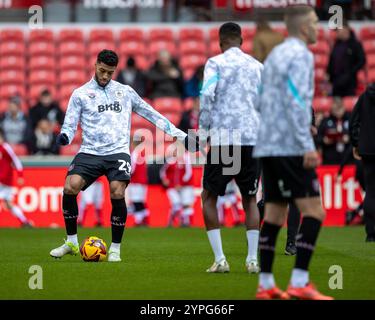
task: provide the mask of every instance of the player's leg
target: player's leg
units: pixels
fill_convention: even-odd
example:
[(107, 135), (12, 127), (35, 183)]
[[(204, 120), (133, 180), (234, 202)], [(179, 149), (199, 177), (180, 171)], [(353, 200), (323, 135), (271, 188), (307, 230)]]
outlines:
[(259, 222), (260, 218), (255, 196), (250, 196), (246, 194), (242, 194), (242, 202), (245, 213), (245, 220), (247, 243), (248, 251), (245, 264), (248, 272), (251, 273), (259, 273), (258, 259), (257, 257), (258, 253), (259, 233)]
[(191, 219), (194, 213), (193, 204), (194, 206), (195, 199), (194, 192), (194, 188), (190, 186), (186, 186), (181, 189), (181, 199), (182, 205), (181, 226), (185, 227), (189, 227), (191, 223)]
[(169, 214), (167, 227), (172, 227), (175, 219), (179, 214), (182, 209), (181, 199), (178, 191), (174, 188), (168, 188), (167, 190), (167, 194), (170, 204), (171, 208)]
[(82, 176), (75, 174), (67, 176), (65, 181), (63, 193), (63, 199), (62, 203), (63, 213), (67, 236), (67, 239), (63, 245), (57, 248), (52, 250), (50, 253), (51, 257), (60, 258), (66, 254), (77, 254), (79, 250), (78, 247), (77, 224), (78, 212), (77, 196), (78, 194), (86, 184), (86, 182)]
[(117, 262), (121, 261), (120, 254), (120, 248), (123, 235), (125, 227), (127, 216), (127, 209), (124, 196), (128, 181), (110, 181), (110, 195), (112, 207), (111, 217), (111, 221), (112, 241), (109, 251), (108, 261), (113, 262)]
[(292, 297), (301, 299), (318, 300), (331, 300), (332, 298), (319, 293), (311, 283), (309, 278), (309, 274), (308, 270), (311, 259), (314, 252), (316, 243), (321, 226), (322, 223), (325, 217), (325, 212), (322, 206), (320, 197), (318, 196), (308, 198), (299, 198), (294, 200), (303, 217), (299, 232), (297, 236), (297, 243), (296, 241), (297, 251), (296, 260), (288, 290), (288, 294)]
[(293, 201), (289, 202), (289, 211), (287, 221), (287, 240), (286, 244), (285, 253), (287, 255), (295, 255), (297, 252), (296, 244), (295, 244), (301, 218), (301, 216), (300, 212)]
[(24, 227), (32, 227), (32, 225), (28, 219), (26, 217), (21, 209), (21, 208), (14, 204), (12, 202), (10, 199), (4, 199), (4, 203), (7, 210), (9, 210), (21, 223), (23, 228)]
[(366, 235), (366, 242), (375, 242), (375, 159), (373, 158), (363, 157), (363, 166), (365, 179), (366, 193), (364, 201), (364, 216)]

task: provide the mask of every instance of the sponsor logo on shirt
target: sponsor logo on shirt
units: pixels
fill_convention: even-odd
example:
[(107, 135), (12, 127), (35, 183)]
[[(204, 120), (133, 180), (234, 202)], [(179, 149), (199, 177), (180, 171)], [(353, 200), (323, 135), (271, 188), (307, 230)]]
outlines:
[(122, 111), (122, 107), (118, 101), (113, 102), (115, 103), (99, 105), (98, 108), (98, 112), (101, 113), (107, 111), (112, 111), (118, 113), (120, 113)]

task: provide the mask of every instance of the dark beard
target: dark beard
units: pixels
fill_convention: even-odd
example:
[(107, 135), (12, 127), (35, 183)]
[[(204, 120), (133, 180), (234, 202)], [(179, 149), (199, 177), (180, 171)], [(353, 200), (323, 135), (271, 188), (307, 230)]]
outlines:
[(95, 79), (97, 83), (100, 87), (105, 88), (108, 84), (110, 81), (110, 80), (104, 85), (105, 86), (101, 85), (99, 81), (96, 72), (95, 75)]

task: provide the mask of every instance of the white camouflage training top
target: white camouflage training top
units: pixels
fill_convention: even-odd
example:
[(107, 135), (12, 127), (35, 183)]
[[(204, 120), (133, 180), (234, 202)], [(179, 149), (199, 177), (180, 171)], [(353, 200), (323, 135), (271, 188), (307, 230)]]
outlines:
[(313, 138), (311, 134), (312, 108), (312, 101), (314, 94), (314, 63), (312, 54), (308, 49), (305, 43), (299, 39), (290, 37), (286, 39), (283, 43), (274, 48), (266, 60), (264, 65), (264, 69), (258, 105), (261, 115), (261, 121), (257, 143), (254, 153), (255, 157), (282, 156), (303, 156), (306, 152), (315, 150)]
[(170, 121), (155, 110), (138, 95), (131, 87), (112, 80), (107, 84), (105, 88), (99, 86), (93, 77), (90, 81), (74, 91), (70, 99), (61, 132), (67, 135), (71, 144), (79, 122), (82, 129), (82, 144), (79, 152), (97, 155), (109, 155), (119, 153), (125, 153), (130, 154), (129, 150), (131, 121), (131, 113), (133, 111), (152, 123), (165, 132), (181, 141), (185, 140), (186, 134), (174, 126)]
[[(210, 130), (211, 145), (246, 145), (255, 146), (259, 124), (259, 114), (255, 107), (258, 92), (261, 82), (261, 76), (263, 68), (262, 64), (236, 47), (232, 47), (221, 54), (209, 59), (205, 65), (203, 86), (201, 91), (200, 108), (199, 129)], [(229, 138), (224, 134), (229, 131)], [(219, 134), (218, 130), (222, 130)]]

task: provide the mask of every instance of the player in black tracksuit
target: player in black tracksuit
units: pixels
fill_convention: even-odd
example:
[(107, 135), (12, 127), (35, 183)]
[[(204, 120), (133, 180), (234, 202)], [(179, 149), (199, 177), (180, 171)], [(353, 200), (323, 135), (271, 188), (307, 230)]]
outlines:
[(362, 94), (354, 108), (350, 121), (350, 136), (353, 147), (353, 154), (355, 158), (362, 161), (364, 171), (366, 192), (364, 203), (364, 214), (367, 236), (366, 241), (371, 242), (375, 242), (375, 124), (375, 83), (372, 83), (367, 89), (364, 94)]

